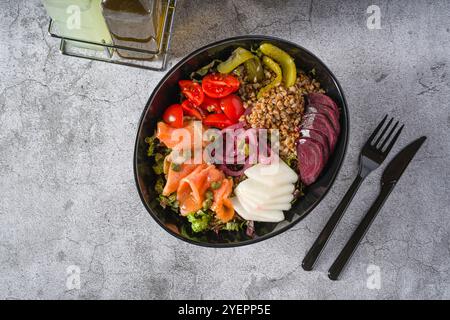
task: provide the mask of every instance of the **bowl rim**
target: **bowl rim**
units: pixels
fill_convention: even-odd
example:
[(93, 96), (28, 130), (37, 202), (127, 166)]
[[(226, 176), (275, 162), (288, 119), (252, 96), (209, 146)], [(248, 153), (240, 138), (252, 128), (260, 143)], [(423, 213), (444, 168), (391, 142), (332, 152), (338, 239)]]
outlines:
[[(240, 36), (230, 37), (207, 44), (187, 54), (174, 65), (170, 69), (162, 78), (154, 88), (142, 112), (140, 117), (136, 135), (133, 157), (133, 168), (136, 187), (141, 201), (153, 220), (167, 232), (178, 239), (188, 243), (203, 247), (214, 248), (229, 248), (245, 246), (266, 240), (281, 234), (295, 226), (313, 211), (317, 206), (326, 196), (334, 184), (343, 164), (347, 151), (350, 126), (347, 103), (341, 85), (335, 76), (325, 63), (309, 50), (291, 41), (272, 36), (262, 35), (242, 35)], [(338, 91), (343, 103), (343, 108), (346, 110), (345, 115), (345, 121), (347, 125), (345, 134), (339, 138), (343, 140), (344, 145), (343, 152), (338, 160), (338, 164), (330, 179), (330, 184), (323, 194), (309, 209), (305, 211), (301, 217), (276, 231), (270, 233), (257, 238), (252, 239), (239, 242), (223, 243), (214, 243), (198, 242), (184, 237), (174, 232), (164, 225), (146, 202), (139, 186), (137, 168), (137, 157), (139, 142), (139, 138), (145, 116), (151, 106), (151, 102), (159, 89), (171, 75), (177, 71), (186, 61), (204, 51), (216, 46), (245, 40), (278, 41), (300, 49), (306, 52), (319, 62), (329, 74)]]

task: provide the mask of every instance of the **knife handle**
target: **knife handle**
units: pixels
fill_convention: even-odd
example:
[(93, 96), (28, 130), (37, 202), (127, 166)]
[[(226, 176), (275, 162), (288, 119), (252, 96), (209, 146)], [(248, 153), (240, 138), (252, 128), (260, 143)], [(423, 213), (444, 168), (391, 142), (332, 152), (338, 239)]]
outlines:
[(311, 271), (313, 268), (316, 261), (320, 255), (339, 222), (364, 179), (359, 173), (335, 210), (325, 226), (303, 260), (302, 264), (302, 268), (306, 271)]
[(380, 193), (350, 238), (330, 268), (328, 272), (328, 277), (332, 280), (338, 280), (340, 274), (346, 266), (351, 258), (357, 247), (369, 228), (391, 192), (395, 184), (395, 183), (382, 186)]

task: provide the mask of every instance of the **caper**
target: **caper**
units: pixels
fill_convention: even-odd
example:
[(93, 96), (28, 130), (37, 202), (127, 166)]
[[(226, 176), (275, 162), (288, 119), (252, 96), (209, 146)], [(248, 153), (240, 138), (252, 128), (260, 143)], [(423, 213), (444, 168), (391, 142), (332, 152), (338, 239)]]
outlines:
[(211, 188), (214, 190), (216, 190), (220, 188), (222, 183), (220, 182), (222, 181), (215, 181), (211, 183)]
[(173, 162), (171, 165), (172, 170), (176, 172), (179, 172), (181, 169), (181, 165)]
[(202, 206), (203, 210), (207, 210), (211, 207), (212, 203), (212, 200), (211, 199), (207, 199), (203, 202)]
[(206, 198), (209, 199), (213, 199), (213, 192), (211, 190), (207, 190), (205, 194)]

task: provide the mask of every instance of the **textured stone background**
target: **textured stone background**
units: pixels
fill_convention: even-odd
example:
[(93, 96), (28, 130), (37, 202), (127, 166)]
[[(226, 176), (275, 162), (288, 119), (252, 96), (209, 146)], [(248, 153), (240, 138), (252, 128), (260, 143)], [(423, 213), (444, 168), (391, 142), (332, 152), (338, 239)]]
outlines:
[[(330, 193), (314, 212), (292, 230), (267, 241), (247, 247), (217, 250), (198, 247), (184, 243), (167, 234), (148, 215), (141, 204), (133, 180), (132, 157), (136, 128), (142, 109), (151, 92), (163, 74), (61, 56), (58, 51), (58, 42), (46, 34), (48, 21), (43, 7), (38, 0), (0, 0), (0, 298), (39, 298), (77, 299), (134, 298), (164, 299), (179, 298), (260, 298), (331, 299), (450, 298), (449, 188), (450, 64), (450, 1), (283, 1), (264, 0), (192, 1), (180, 0), (176, 16), (171, 65), (197, 47), (219, 39), (248, 33), (274, 35), (296, 42), (316, 53), (340, 79), (348, 101), (351, 117), (351, 135), (345, 163)], [(326, 276), (327, 269), (364, 212), (376, 196), (381, 170), (369, 177), (356, 197), (314, 272), (306, 273), (299, 267), (305, 253), (354, 177), (359, 150), (373, 127), (386, 112), (403, 120), (406, 126), (396, 149), (423, 134), (430, 138), (405, 173), (360, 247), (340, 282), (330, 282)], [(379, 4), (382, 14), (382, 30), (369, 30), (366, 26), (366, 9), (371, 4)], [(77, 264), (81, 269), (81, 290), (66, 290), (66, 267)], [(371, 263), (381, 268), (381, 290), (367, 289), (367, 268)]]

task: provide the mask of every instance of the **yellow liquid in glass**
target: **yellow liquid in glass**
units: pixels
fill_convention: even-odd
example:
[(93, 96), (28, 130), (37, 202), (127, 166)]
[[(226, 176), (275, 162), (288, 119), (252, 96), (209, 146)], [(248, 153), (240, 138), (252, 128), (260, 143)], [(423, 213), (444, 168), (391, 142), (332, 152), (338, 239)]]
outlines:
[[(101, 4), (102, 0), (42, 0), (49, 16), (53, 19), (58, 31), (59, 36), (98, 43), (112, 44), (111, 36), (105, 22), (102, 12)], [(70, 44), (79, 47), (97, 50), (105, 50), (100, 46), (96, 46), (74, 41)]]
[[(157, 52), (159, 48), (162, 32), (161, 22), (164, 17), (164, 9), (168, 7), (164, 5), (163, 0), (102, 0), (103, 11), (103, 15), (109, 28), (114, 44), (148, 51)], [(153, 58), (154, 54), (141, 53), (125, 50), (118, 49), (117, 53), (123, 58), (145, 60), (149, 60)]]

